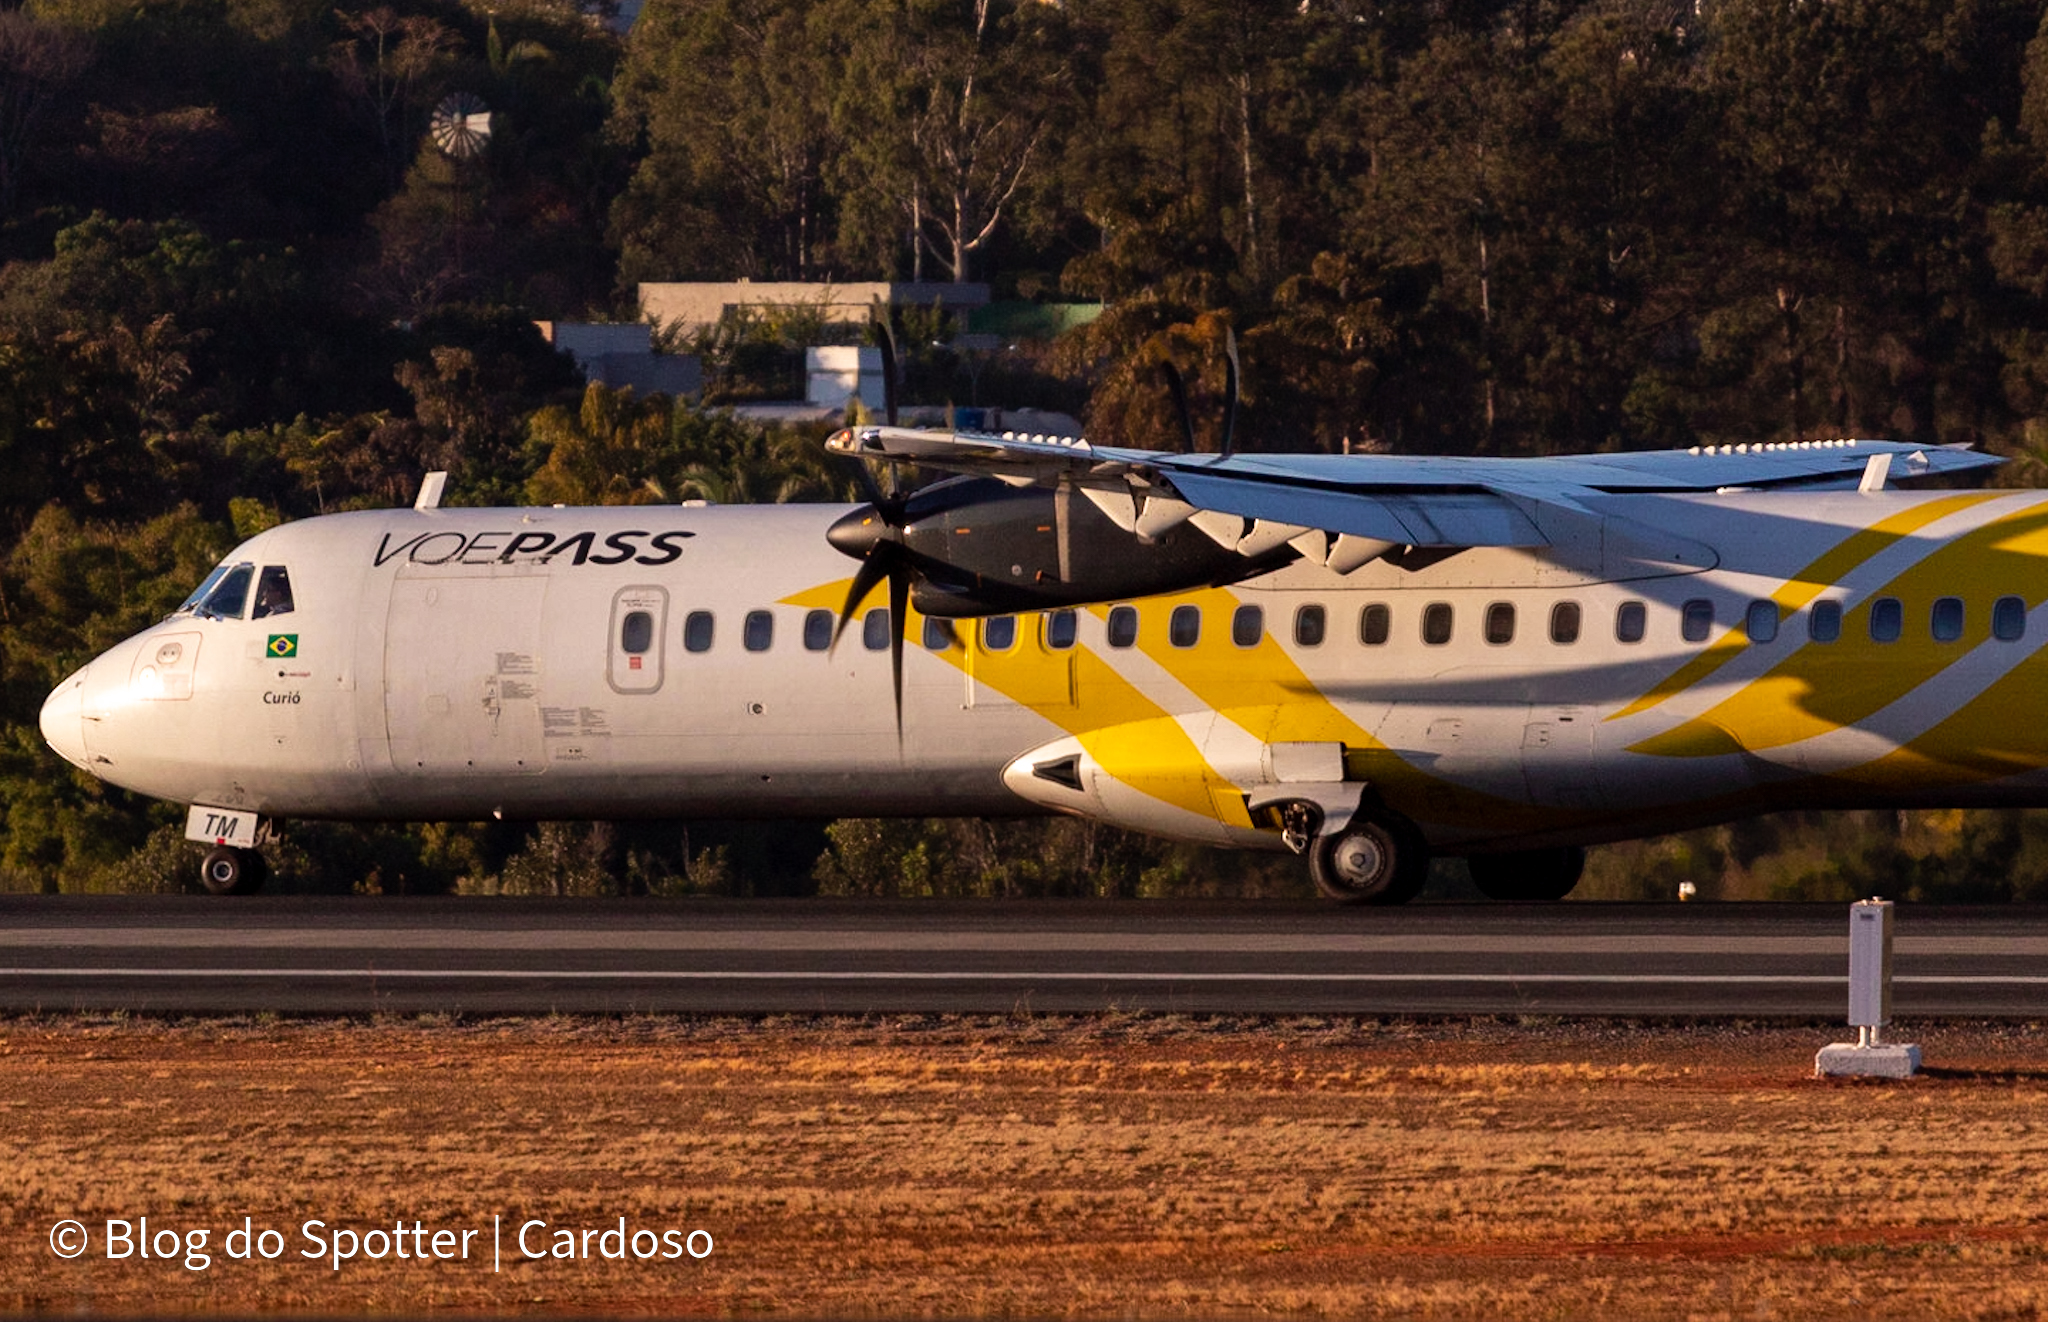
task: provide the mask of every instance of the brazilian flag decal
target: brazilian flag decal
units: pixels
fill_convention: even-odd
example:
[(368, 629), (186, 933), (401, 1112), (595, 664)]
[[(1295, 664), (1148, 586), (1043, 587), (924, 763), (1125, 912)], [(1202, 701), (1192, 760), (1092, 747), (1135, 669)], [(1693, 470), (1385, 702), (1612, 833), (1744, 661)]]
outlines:
[(270, 657), (279, 659), (295, 657), (298, 651), (298, 638), (296, 634), (269, 635), (267, 650)]

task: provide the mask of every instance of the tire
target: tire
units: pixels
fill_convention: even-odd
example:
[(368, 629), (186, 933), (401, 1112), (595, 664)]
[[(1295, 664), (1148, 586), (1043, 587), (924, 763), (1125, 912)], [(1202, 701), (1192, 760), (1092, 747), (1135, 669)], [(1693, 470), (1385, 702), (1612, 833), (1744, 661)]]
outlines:
[(201, 862), (200, 875), (201, 884), (210, 893), (220, 895), (252, 894), (259, 890), (267, 877), (267, 864), (257, 851), (218, 846), (209, 852)]
[(1309, 850), (1311, 876), (1322, 895), (1343, 904), (1391, 906), (1406, 903), (1422, 890), (1428, 874), (1428, 849), (1418, 830), (1403, 819), (1388, 813), (1356, 816), (1344, 829), (1318, 838)]
[(1468, 856), (1467, 863), (1474, 884), (1488, 899), (1505, 902), (1540, 903), (1561, 901), (1573, 890), (1583, 874), (1586, 858), (1584, 849), (1575, 845), (1545, 849)]

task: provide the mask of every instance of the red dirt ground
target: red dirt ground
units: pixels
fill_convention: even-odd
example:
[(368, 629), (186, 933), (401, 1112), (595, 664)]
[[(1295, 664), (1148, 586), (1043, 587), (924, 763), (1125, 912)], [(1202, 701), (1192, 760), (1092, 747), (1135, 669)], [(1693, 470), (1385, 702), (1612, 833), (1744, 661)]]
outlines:
[[(1917, 1028), (1931, 1070), (1902, 1084), (1814, 1080), (1813, 1051), (1842, 1032), (1816, 1027), (1101, 1017), (1009, 1019), (247, 1022), (0, 1019), (0, 1308), (18, 1313), (485, 1312), (826, 1316), (1233, 1316), (1670, 1318), (2040, 1318), (2048, 1304), (2048, 1027), (1941, 1023)], [(397, 1223), (477, 1232), (470, 1260), (306, 1260), (302, 1223), (364, 1231)], [(625, 1217), (629, 1230), (707, 1232), (710, 1256), (598, 1256), (524, 1260), (513, 1239), (521, 1222), (602, 1232)], [(106, 1220), (146, 1217), (153, 1232), (207, 1230), (207, 1268), (105, 1255)], [(283, 1236), (276, 1261), (227, 1258), (220, 1239), (246, 1218)], [(85, 1227), (87, 1251), (66, 1261), (49, 1239), (66, 1218)], [(484, 1255), (495, 1214), (503, 1228), (501, 1271)]]

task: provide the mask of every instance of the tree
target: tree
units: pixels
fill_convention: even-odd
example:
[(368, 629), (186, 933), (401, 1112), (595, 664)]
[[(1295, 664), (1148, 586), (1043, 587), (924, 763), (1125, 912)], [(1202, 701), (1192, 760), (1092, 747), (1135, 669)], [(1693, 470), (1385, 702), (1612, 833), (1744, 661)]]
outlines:
[(839, 159), (838, 182), (847, 195), (848, 244), (869, 250), (883, 266), (907, 238), (913, 280), (922, 280), (928, 254), (952, 281), (968, 280), (970, 258), (985, 247), (1045, 152), (1058, 105), (1071, 89), (1060, 54), (1062, 10), (1050, 5), (987, 0), (905, 0), (901, 7), (847, 6), (846, 16), (873, 15), (859, 30), (839, 80), (835, 119), (849, 148)]
[(620, 282), (686, 278), (808, 279), (834, 267), (836, 217), (824, 178), (826, 163), (842, 149), (828, 114), (832, 96), (824, 14), (800, 0), (655, 0), (644, 9), (615, 87), (611, 132), (617, 142), (638, 144), (642, 157), (612, 209), (612, 239), (621, 251)]
[(336, 77), (366, 113), (377, 131), (383, 161), (392, 183), (397, 183), (425, 126), (426, 111), (440, 93), (440, 79), (460, 41), (455, 33), (433, 17), (419, 14), (401, 14), (385, 4), (365, 11), (340, 15), (345, 36), (333, 45), (330, 60)]
[(19, 201), (24, 170), (33, 151), (41, 145), (48, 117), (59, 96), (85, 68), (91, 57), (90, 41), (78, 32), (34, 16), (19, 8), (0, 12), (0, 216), (13, 217)]
[(1721, 226), (1741, 242), (1725, 265), (1719, 301), (1774, 323), (1778, 435), (1809, 433), (1821, 424), (1930, 440), (1985, 425), (1979, 401), (1996, 397), (1952, 370), (1974, 361), (1970, 318), (1984, 270), (1980, 225), (1973, 223), (1980, 151), (1990, 122), (2017, 119), (2020, 55), (2039, 21), (2038, 6), (1994, 2), (1957, 8), (1934, 0), (1850, 0), (1842, 4), (1793, 6), (1736, 0), (1718, 11), (1712, 66), (1726, 101), (1724, 124), (1733, 170), (1723, 179)]

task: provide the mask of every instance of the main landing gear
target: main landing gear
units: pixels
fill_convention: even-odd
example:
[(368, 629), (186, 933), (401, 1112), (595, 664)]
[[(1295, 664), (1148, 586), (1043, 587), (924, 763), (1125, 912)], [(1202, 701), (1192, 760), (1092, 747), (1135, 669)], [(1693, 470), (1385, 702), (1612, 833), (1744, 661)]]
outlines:
[(221, 846), (208, 851), (201, 863), (200, 878), (205, 890), (218, 895), (238, 895), (253, 894), (261, 888), (268, 875), (268, 864), (256, 849)]
[(1404, 817), (1383, 809), (1363, 809), (1337, 830), (1314, 838), (1307, 847), (1311, 876), (1320, 892), (1327, 898), (1350, 905), (1396, 905), (1406, 903), (1422, 890), (1429, 871), (1428, 845), (1418, 829)]
[[(1288, 844), (1307, 855), (1312, 878), (1323, 897), (1345, 904), (1386, 906), (1404, 904), (1421, 892), (1429, 872), (1430, 855), (1426, 839), (1412, 822), (1369, 797), (1333, 830), (1321, 831), (1324, 819), (1316, 805), (1300, 800), (1276, 806)], [(1527, 903), (1555, 902), (1564, 899), (1579, 882), (1587, 860), (1584, 849), (1575, 845), (1468, 856), (1467, 865), (1476, 887), (1490, 900)]]

